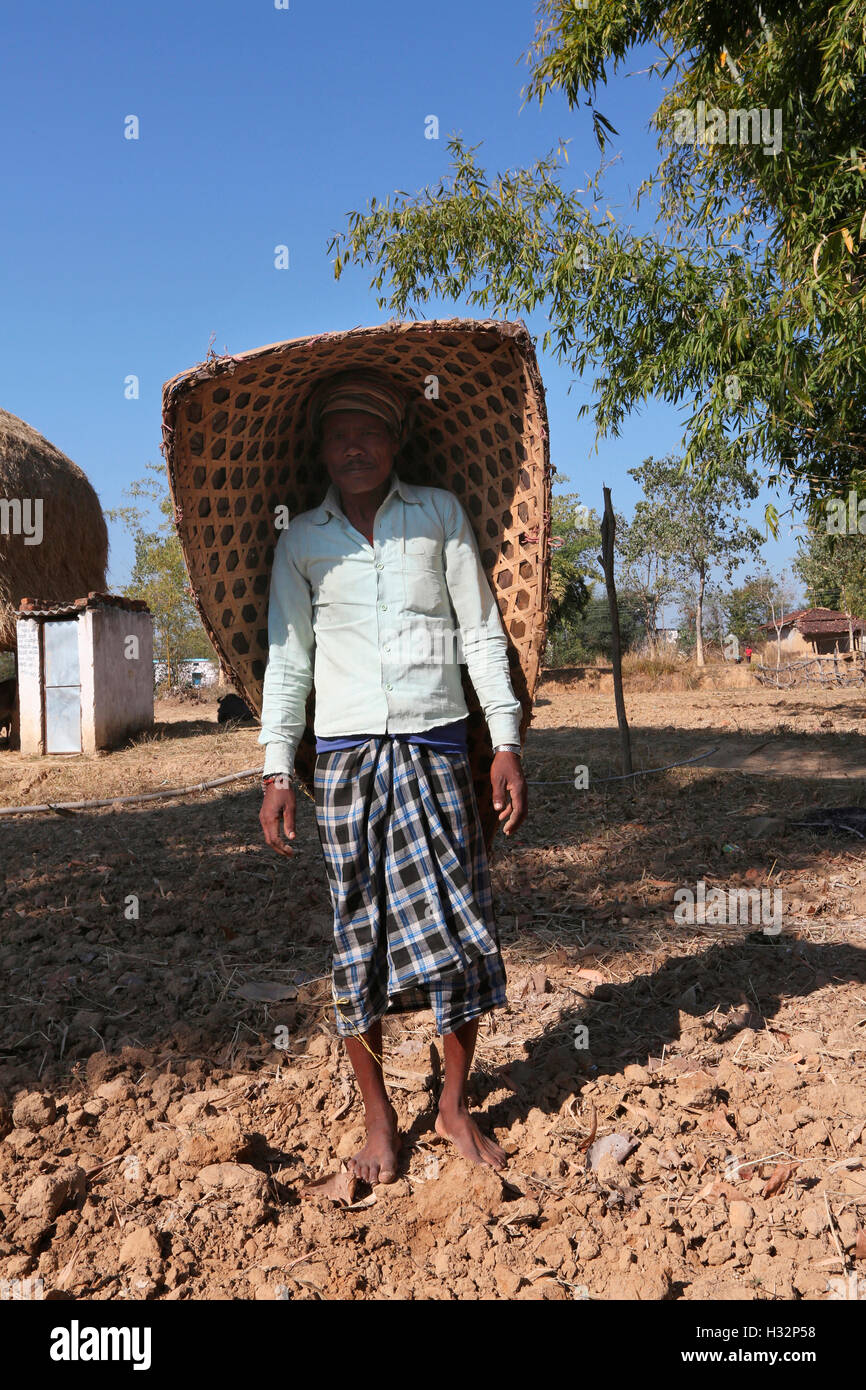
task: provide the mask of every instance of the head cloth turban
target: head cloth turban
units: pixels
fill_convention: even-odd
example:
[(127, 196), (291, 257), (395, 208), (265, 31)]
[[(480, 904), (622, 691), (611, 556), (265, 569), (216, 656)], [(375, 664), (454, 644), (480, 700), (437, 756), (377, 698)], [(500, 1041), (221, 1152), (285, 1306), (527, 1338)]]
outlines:
[(350, 370), (329, 376), (316, 388), (311, 401), (311, 421), (316, 434), (320, 431), (322, 419), (327, 415), (340, 411), (360, 411), (372, 414), (385, 421), (398, 439), (402, 439), (407, 418), (406, 402), (400, 390), (385, 376), (373, 371)]

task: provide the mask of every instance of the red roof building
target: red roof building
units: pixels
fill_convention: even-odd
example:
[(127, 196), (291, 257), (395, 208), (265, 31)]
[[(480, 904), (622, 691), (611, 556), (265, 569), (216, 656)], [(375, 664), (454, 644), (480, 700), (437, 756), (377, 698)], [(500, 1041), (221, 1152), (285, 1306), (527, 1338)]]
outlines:
[[(866, 621), (856, 617), (849, 618), (846, 614), (826, 608), (815, 607), (784, 615), (779, 621), (779, 638), (783, 650), (818, 655), (849, 652), (851, 630), (853, 630), (854, 650), (861, 650), (863, 634), (866, 630)], [(768, 641), (777, 641), (777, 625), (771, 622), (763, 624), (759, 630)]]

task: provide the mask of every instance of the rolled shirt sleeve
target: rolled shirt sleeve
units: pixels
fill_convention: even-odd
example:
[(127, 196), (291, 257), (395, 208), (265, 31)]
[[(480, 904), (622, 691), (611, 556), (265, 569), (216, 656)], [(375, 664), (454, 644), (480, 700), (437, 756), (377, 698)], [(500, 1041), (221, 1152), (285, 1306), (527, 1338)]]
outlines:
[(460, 631), (461, 658), (465, 663), (488, 726), (493, 746), (504, 743), (520, 744), (521, 703), (514, 694), (509, 669), (506, 635), (497, 603), (486, 577), (475, 535), (462, 504), (456, 496), (448, 494), (445, 511), (444, 563), (448, 591)]
[(289, 773), (293, 771), (295, 753), (306, 726), (306, 702), (313, 684), (315, 640), (314, 636), (311, 587), (299, 567), (292, 548), (293, 527), (292, 523), (280, 536), (274, 553), (268, 606), (268, 632), (269, 652), (263, 687), (261, 730), (257, 743), (266, 745), (263, 773)]

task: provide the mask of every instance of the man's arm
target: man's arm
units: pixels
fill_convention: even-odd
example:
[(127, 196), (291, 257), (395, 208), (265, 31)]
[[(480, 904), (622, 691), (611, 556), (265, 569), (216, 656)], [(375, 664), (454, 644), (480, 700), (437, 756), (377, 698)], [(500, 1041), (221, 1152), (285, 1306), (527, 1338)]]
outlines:
[(521, 705), (512, 688), (507, 652), (507, 639), (497, 604), (485, 574), (476, 538), (464, 509), (456, 496), (449, 494), (443, 520), (445, 525), (444, 558), (447, 586), (460, 629), (462, 656), (485, 716), (493, 745), (520, 744)]
[(292, 526), (280, 535), (275, 551), (271, 577), (268, 614), (269, 656), (264, 680), (261, 731), (257, 743), (266, 745), (264, 773), (292, 773), (295, 753), (306, 726), (306, 702), (313, 683), (314, 639), (310, 585), (298, 567), (292, 549)]

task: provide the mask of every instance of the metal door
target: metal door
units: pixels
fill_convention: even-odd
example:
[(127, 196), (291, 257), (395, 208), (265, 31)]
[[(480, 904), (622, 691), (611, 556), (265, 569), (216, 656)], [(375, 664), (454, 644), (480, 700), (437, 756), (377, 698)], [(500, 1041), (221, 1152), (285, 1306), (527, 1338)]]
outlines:
[(82, 748), (81, 723), (81, 692), (77, 619), (44, 622), (43, 627), (45, 686), (45, 741), (46, 753), (80, 753)]

